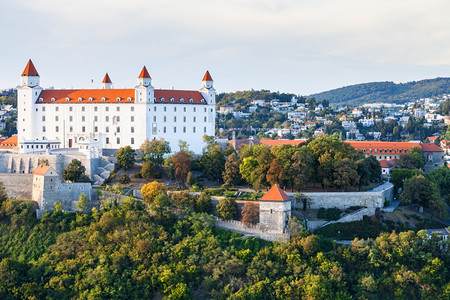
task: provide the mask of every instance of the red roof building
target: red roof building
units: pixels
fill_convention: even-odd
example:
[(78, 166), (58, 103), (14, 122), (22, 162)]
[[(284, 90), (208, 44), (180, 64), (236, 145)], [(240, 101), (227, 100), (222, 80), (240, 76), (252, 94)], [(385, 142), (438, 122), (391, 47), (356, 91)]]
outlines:
[(277, 186), (279, 185), (274, 185), (264, 196), (260, 198), (260, 201), (285, 201), (290, 199), (290, 198), (282, 189)]

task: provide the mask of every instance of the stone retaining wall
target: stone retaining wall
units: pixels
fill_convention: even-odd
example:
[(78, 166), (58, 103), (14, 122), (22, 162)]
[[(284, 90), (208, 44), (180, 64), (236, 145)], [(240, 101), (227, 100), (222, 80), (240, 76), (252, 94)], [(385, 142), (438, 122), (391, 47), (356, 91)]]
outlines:
[(20, 199), (32, 199), (32, 192), (33, 176), (30, 174), (0, 174), (0, 182), (2, 182), (5, 189), (9, 197)]
[(253, 225), (248, 226), (242, 222), (233, 220), (227, 221), (222, 220), (216, 217), (216, 226), (220, 228), (225, 229), (244, 234), (253, 235), (262, 239), (269, 241), (276, 241), (280, 240), (281, 241), (286, 242), (290, 239), (290, 235), (287, 233), (283, 233), (282, 230), (278, 231), (272, 230), (262, 230), (259, 224)]

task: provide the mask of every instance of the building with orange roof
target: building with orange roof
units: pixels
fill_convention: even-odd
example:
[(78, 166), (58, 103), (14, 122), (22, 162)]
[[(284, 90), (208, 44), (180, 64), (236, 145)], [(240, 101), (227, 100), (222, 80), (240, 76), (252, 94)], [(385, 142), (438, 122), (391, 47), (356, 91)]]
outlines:
[(18, 140), (18, 139), (17, 135), (10, 137), (1, 141), (0, 144), (0, 150), (17, 150)]
[(266, 194), (261, 197), (259, 202), (260, 204), (260, 225), (262, 230), (269, 231), (280, 231), (280, 233), (285, 233), (288, 226), (288, 222), (291, 217), (291, 209), (292, 205), (290, 197), (279, 187), (275, 184)]
[(137, 77), (137, 87), (128, 89), (115, 89), (110, 76), (107, 72), (101, 84), (102, 89), (43, 89), (40, 85), (40, 76), (30, 59), (21, 75), (21, 85), (18, 89), (18, 136), (17, 145), (21, 153), (40, 152), (47, 149), (68, 148), (77, 148), (87, 150), (94, 148), (105, 149), (116, 149), (128, 145), (137, 150), (145, 140), (165, 138), (175, 152), (179, 140), (186, 141), (195, 153), (201, 153), (204, 145), (203, 135), (215, 135), (215, 91), (211, 75), (208, 70), (204, 75), (200, 90), (167, 90), (155, 89), (151, 83), (152, 79), (145, 65)]
[(270, 147), (280, 145), (291, 145), (296, 147), (306, 142), (308, 140), (304, 139), (298, 139), (294, 140), (282, 139), (273, 140), (269, 139), (262, 139), (259, 141), (261, 145), (262, 144)]

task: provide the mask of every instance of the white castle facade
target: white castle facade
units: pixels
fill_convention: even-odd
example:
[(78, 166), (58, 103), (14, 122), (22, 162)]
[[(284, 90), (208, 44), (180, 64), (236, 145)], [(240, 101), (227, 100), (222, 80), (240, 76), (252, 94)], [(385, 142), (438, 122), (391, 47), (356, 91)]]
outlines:
[(212, 78), (207, 70), (202, 81), (202, 88), (198, 91), (174, 90), (165, 90), (155, 89), (151, 83), (151, 77), (144, 66), (137, 79), (137, 86), (133, 89), (113, 89), (110, 77), (106, 73), (101, 89), (44, 90), (40, 85), (40, 76), (30, 59), (21, 76), (21, 84), (18, 88), (18, 147), (20, 153), (33, 153), (59, 148), (77, 148), (91, 153), (91, 158), (101, 154), (102, 149), (116, 149), (128, 145), (137, 150), (145, 140), (163, 138), (170, 143), (173, 152), (177, 151), (179, 140), (187, 142), (194, 153), (201, 153), (204, 145), (203, 135), (215, 135), (215, 91)]

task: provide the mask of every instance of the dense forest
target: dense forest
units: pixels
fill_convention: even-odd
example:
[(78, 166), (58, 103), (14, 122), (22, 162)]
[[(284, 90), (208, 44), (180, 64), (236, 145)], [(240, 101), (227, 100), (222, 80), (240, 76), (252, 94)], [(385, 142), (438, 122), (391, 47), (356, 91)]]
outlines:
[(307, 97), (313, 97), (319, 100), (327, 99), (332, 103), (344, 105), (357, 106), (366, 103), (382, 102), (403, 103), (429, 97), (438, 96), (444, 94), (450, 94), (450, 78), (438, 78), (434, 79), (430, 79), (397, 84), (393, 82), (376, 82), (357, 84), (310, 95)]
[(212, 215), (196, 212), (196, 208), (186, 203), (160, 206), (155, 202), (149, 206), (128, 197), (118, 205), (116, 201), (88, 213), (64, 213), (59, 209), (45, 214), (41, 220), (36, 220), (33, 205), (29, 202), (2, 198), (0, 217), (0, 299), (148, 299), (154, 297), (172, 299), (417, 299), (450, 299), (450, 283), (448, 244), (441, 244), (436, 237), (429, 238), (423, 231), (381, 233), (376, 239), (355, 239), (351, 246), (336, 244), (332, 239), (325, 239), (306, 230), (292, 228), (292, 239), (287, 243), (267, 242), (254, 238), (241, 238), (239, 234), (217, 229)]

